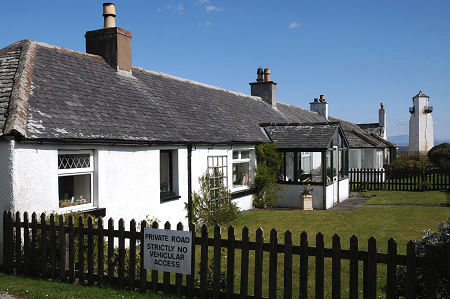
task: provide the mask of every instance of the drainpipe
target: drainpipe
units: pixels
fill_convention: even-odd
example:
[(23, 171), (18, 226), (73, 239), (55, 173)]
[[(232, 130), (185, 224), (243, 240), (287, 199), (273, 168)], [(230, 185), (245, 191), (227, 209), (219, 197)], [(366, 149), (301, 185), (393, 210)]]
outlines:
[(187, 152), (188, 180), (188, 221), (189, 229), (191, 228), (192, 222), (192, 165), (191, 161), (192, 149), (192, 145), (188, 145), (187, 148)]

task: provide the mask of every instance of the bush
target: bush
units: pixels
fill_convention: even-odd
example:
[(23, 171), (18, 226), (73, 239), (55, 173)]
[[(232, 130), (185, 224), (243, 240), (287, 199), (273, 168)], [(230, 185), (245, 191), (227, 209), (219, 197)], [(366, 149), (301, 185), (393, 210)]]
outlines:
[[(422, 231), (423, 235), (422, 239), (414, 241), (416, 246), (416, 256), (424, 257), (428, 246), (432, 246), (436, 248), (437, 255), (441, 257), (446, 257), (446, 247), (450, 242), (450, 217), (446, 221), (438, 225), (438, 232), (433, 232), (429, 229)], [(447, 279), (449, 279), (444, 271), (438, 269), (437, 276), (437, 289), (436, 287), (437, 298), (449, 298), (450, 293), (447, 287)], [(407, 284), (406, 275), (406, 266), (397, 266), (397, 287), (398, 295), (402, 296), (406, 296), (406, 288)], [(416, 290), (417, 298), (424, 298), (424, 272), (422, 268), (417, 268), (416, 273)]]
[(279, 187), (277, 183), (278, 176), (281, 166), (281, 157), (277, 150), (275, 143), (267, 143), (256, 146), (256, 150), (257, 166), (255, 172), (255, 180), (254, 187), (255, 189), (253, 197), (253, 206), (257, 208), (269, 208), (273, 206), (278, 197)]
[(416, 154), (418, 155), (400, 155), (394, 162), (389, 164), (385, 166), (386, 171), (390, 174), (390, 178), (405, 178), (409, 177), (412, 173), (421, 172), (432, 165), (426, 156)]
[[(202, 176), (199, 179), (201, 189), (199, 193), (194, 192), (192, 196), (192, 222), (198, 227), (204, 224), (208, 226), (225, 223), (235, 218), (239, 214), (239, 209), (235, 203), (232, 200), (230, 191), (225, 187), (223, 177), (217, 170), (215, 172), (213, 177), (207, 172)], [(185, 203), (185, 209), (188, 210), (188, 205)]]
[(431, 162), (435, 165), (444, 170), (450, 170), (450, 144), (448, 143), (443, 143), (433, 147), (428, 153), (428, 157)]
[(432, 182), (428, 181), (423, 181), (419, 183), (419, 190), (422, 191), (427, 191), (432, 190), (432, 186), (433, 186)]

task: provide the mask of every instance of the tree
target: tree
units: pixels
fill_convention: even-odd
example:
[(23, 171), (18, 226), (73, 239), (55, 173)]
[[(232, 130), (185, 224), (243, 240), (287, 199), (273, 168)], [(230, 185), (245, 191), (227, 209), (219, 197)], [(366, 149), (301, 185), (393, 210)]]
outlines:
[(428, 153), (428, 157), (431, 162), (435, 165), (444, 170), (450, 170), (450, 144), (448, 143), (443, 143), (433, 147)]
[(279, 187), (277, 183), (278, 174), (281, 166), (281, 157), (278, 151), (275, 143), (265, 143), (260, 145), (256, 146), (256, 150), (257, 166), (255, 172), (255, 180), (254, 187), (255, 189), (253, 197), (253, 206), (257, 208), (268, 208), (272, 207), (278, 197)]

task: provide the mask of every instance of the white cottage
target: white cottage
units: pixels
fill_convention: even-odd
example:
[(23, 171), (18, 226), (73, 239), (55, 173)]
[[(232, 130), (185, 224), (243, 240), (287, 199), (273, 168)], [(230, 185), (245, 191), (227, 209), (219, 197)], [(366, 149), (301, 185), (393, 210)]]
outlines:
[(297, 199), (304, 184), (312, 184), (315, 191), (314, 207), (324, 209), (348, 198), (347, 150), (351, 146), (341, 125), (346, 122), (330, 120), (322, 114), (279, 102), (276, 97), (276, 83), (270, 80), (270, 70), (259, 69), (256, 82), (251, 83), (251, 95), (243, 94), (169, 75), (132, 66), (131, 45), (131, 33), (115, 26), (114, 14), (110, 13), (111, 4), (105, 4), (105, 28), (86, 32), (86, 53), (75, 51), (30, 40), (19, 41), (0, 50), (0, 210), (65, 213), (71, 211), (83, 212), (126, 220), (143, 219), (148, 215), (166, 221), (187, 223), (185, 204), (190, 204), (192, 191), (199, 191), (198, 178), (207, 171), (219, 170), (235, 201), (243, 211), (252, 207), (252, 185), (256, 163), (255, 145), (277, 140), (285, 161), (280, 184), (286, 185), (286, 191), (277, 205), (283, 206), (290, 197)]

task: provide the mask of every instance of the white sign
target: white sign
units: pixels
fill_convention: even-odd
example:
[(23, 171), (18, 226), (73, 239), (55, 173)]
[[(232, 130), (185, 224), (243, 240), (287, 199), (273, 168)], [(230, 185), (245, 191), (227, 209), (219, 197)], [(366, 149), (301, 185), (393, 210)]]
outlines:
[(186, 274), (191, 274), (191, 261), (192, 239), (192, 232), (145, 228), (144, 233), (144, 268), (147, 269)]

